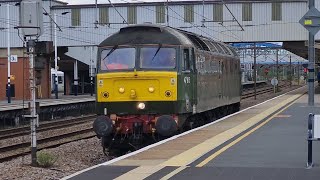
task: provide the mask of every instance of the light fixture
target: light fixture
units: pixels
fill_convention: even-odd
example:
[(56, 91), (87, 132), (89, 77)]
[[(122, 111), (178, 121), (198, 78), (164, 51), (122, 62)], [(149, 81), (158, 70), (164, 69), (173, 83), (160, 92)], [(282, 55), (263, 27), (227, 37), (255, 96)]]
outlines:
[(145, 103), (138, 103), (137, 108), (142, 110), (145, 109)]
[(155, 89), (154, 87), (149, 87), (148, 90), (150, 93), (153, 93)]
[(120, 91), (118, 92), (122, 94), (126, 91), (125, 90), (123, 87), (120, 87), (118, 91)]

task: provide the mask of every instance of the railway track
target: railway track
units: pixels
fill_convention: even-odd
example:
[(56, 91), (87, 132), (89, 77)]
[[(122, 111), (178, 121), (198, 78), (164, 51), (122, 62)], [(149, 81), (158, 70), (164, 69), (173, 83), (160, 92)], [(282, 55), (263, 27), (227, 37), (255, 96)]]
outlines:
[[(67, 120), (54, 120), (56, 121), (40, 124), (39, 128), (37, 128), (37, 132), (42, 132), (66, 127), (85, 123), (86, 122), (93, 121), (96, 116), (97, 115), (91, 115), (87, 116), (84, 116), (79, 118), (75, 118)], [(25, 126), (21, 127), (13, 128), (8, 129), (0, 130), (0, 140), (7, 139), (14, 137), (16, 137), (30, 134), (30, 126)]]
[[(86, 128), (88, 129), (79, 130), (62, 134), (41, 139), (37, 140), (37, 150), (56, 147), (61, 145), (64, 144), (79, 140), (91, 138), (95, 136), (95, 133), (94, 133), (92, 128)], [(7, 161), (20, 156), (28, 154), (31, 152), (30, 147), (30, 142), (22, 142), (24, 143), (19, 143), (7, 146), (1, 147), (0, 148), (0, 162), (2, 162)]]
[[(55, 147), (78, 140), (90, 138), (95, 136), (95, 135), (91, 126), (90, 128), (82, 129), (64, 133), (63, 134), (55, 135), (37, 140), (37, 148), (38, 150)], [(4, 162), (17, 157), (31, 153), (30, 147), (31, 143), (29, 140), (28, 142), (22, 142), (6, 146), (0, 147), (0, 162)], [(92, 121), (97, 115), (91, 115), (89, 116), (81, 117), (68, 120), (61, 120), (43, 124), (41, 124), (41, 127), (37, 129), (37, 132), (42, 132), (64, 128), (82, 124), (88, 122)], [(16, 137), (24, 136), (30, 134), (30, 127), (20, 127), (18, 128), (14, 128), (0, 131), (0, 140), (4, 140)]]
[[(263, 87), (265, 88), (260, 88), (256, 90), (256, 95), (259, 95), (271, 92), (275, 91), (274, 90), (274, 88), (272, 87)], [(252, 97), (256, 96), (255, 95), (254, 91), (252, 90), (246, 93), (242, 94), (241, 99), (246, 99)], [(291, 86), (288, 84), (283, 84), (278, 86), (280, 88), (285, 88)]]

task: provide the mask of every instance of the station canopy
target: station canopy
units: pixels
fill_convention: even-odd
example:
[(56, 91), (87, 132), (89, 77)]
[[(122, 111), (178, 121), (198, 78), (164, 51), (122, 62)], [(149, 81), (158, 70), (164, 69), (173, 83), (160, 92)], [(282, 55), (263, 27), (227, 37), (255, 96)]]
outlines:
[[(278, 50), (278, 63), (281, 64), (289, 64), (290, 62), (290, 56), (291, 58), (291, 63), (294, 64), (303, 64), (309, 62), (304, 58), (299, 56), (283, 48), (283, 43), (281, 42), (265, 42), (261, 43), (256, 43), (256, 47), (257, 63), (260, 64), (275, 64), (276, 62), (276, 53)], [(241, 63), (245, 64), (248, 63), (253, 63), (254, 59), (254, 43), (232, 43), (231, 45), (239, 50), (236, 51), (238, 52), (240, 57)]]

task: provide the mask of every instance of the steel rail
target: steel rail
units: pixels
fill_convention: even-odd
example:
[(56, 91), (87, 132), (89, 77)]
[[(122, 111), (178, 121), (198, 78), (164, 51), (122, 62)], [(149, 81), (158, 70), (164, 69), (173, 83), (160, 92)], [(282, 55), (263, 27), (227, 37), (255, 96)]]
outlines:
[[(86, 116), (78, 118), (74, 118), (66, 120), (62, 120), (54, 121), (47, 123), (40, 124), (40, 126), (37, 130), (37, 132), (50, 131), (48, 130), (58, 129), (74, 125), (77, 125), (94, 120), (94, 117), (95, 119), (96, 115), (89, 115), (91, 116)], [(16, 137), (30, 134), (30, 126), (25, 126), (21, 127), (13, 128), (8, 129), (0, 130), (0, 140)]]

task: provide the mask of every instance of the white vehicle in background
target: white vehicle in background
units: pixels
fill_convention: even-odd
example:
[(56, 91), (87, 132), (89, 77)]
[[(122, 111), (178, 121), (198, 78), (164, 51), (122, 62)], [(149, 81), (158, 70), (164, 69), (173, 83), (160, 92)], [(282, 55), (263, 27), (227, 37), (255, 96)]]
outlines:
[[(64, 72), (60, 71), (57, 71), (58, 79), (58, 92), (64, 92)], [(54, 90), (54, 80), (55, 70), (53, 69), (51, 69), (51, 91), (53, 94)]]

